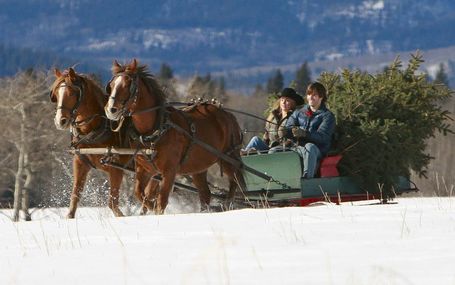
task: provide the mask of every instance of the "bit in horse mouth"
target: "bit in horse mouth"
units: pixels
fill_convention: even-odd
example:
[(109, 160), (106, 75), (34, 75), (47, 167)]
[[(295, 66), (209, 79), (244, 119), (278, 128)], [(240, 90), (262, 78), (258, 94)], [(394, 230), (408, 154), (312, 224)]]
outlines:
[(114, 113), (110, 112), (110, 108), (107, 108), (106, 106), (105, 111), (106, 115), (108, 119), (115, 121), (118, 121), (121, 117), (121, 112), (118, 112)]
[(62, 118), (59, 120), (55, 118), (54, 119), (54, 123), (57, 129), (60, 130), (64, 130), (68, 128), (70, 124), (70, 120), (66, 119), (67, 118)]

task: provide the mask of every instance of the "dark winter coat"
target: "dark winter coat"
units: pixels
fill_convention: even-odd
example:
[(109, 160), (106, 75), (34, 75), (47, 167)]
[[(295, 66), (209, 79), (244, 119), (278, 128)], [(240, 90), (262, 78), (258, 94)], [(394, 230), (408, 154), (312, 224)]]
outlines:
[(307, 135), (303, 139), (299, 140), (299, 144), (303, 145), (308, 142), (314, 143), (318, 147), (324, 157), (330, 149), (332, 138), (335, 128), (335, 118), (332, 112), (329, 111), (323, 103), (318, 110), (313, 113), (309, 108), (309, 105), (306, 105), (300, 109), (295, 111), (289, 118), (286, 123), (286, 137), (296, 141), (291, 132), (292, 127), (297, 126), (307, 131)]

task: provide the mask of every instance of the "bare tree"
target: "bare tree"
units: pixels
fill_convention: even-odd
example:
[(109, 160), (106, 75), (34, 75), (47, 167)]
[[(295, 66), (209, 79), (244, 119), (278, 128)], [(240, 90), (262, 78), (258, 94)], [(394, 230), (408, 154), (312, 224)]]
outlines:
[(13, 220), (18, 222), (20, 210), (24, 211), (26, 221), (31, 219), (28, 209), (30, 199), (28, 191), (35, 187), (38, 180), (36, 176), (40, 172), (49, 172), (49, 160), (45, 158), (51, 145), (57, 137), (55, 129), (50, 127), (52, 120), (52, 107), (47, 98), (49, 82), (49, 77), (46, 72), (28, 71), (9, 78), (0, 79), (1, 112), (0, 121), (4, 130), (3, 135), (0, 139), (0, 144), (15, 147), (7, 149), (14, 152), (10, 155), (17, 159), (10, 159), (0, 166), (7, 173), (14, 176), (14, 205)]

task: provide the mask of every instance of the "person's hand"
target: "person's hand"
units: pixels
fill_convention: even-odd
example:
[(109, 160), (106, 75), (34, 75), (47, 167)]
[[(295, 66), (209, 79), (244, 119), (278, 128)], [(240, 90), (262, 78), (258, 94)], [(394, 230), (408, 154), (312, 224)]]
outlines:
[(307, 131), (298, 127), (293, 127), (291, 131), (292, 131), (293, 136), (297, 138), (301, 138), (306, 137), (307, 133)]
[(266, 129), (263, 135), (263, 140), (266, 141), (264, 140), (269, 140), (270, 137), (268, 129), (267, 131)]
[(277, 132), (278, 136), (280, 139), (285, 137), (286, 133), (286, 129), (282, 127), (280, 127)]
[(293, 146), (294, 142), (292, 140), (288, 139), (283, 142), (285, 143), (283, 143), (286, 148)]

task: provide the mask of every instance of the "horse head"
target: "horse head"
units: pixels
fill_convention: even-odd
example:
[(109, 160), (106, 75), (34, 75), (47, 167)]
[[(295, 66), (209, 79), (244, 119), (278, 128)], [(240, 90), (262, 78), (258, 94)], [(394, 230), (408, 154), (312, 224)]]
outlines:
[(56, 78), (51, 88), (50, 97), (51, 102), (57, 103), (56, 112), (54, 119), (54, 121), (56, 128), (62, 130), (68, 128), (75, 120), (76, 113), (81, 103), (84, 92), (83, 91), (83, 78), (76, 73), (72, 67), (62, 72), (56, 68), (54, 72)]
[(133, 105), (137, 99), (138, 94), (138, 63), (136, 59), (134, 59), (127, 65), (120, 65), (115, 59), (112, 68), (113, 76), (106, 87), (106, 93), (110, 96), (105, 107), (105, 112), (108, 118), (112, 120), (118, 120), (128, 112), (133, 112)]

